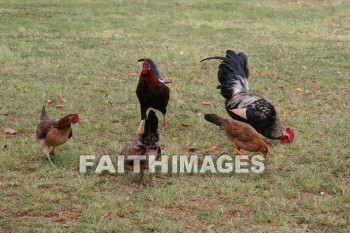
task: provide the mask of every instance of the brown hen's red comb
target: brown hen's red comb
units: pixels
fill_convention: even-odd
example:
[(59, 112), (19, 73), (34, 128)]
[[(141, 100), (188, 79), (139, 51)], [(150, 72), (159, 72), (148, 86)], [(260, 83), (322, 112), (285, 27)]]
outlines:
[(292, 128), (288, 127), (287, 129), (286, 127), (286, 133), (287, 133), (289, 137), (289, 141), (287, 142), (292, 142), (294, 140), (295, 134), (294, 130)]

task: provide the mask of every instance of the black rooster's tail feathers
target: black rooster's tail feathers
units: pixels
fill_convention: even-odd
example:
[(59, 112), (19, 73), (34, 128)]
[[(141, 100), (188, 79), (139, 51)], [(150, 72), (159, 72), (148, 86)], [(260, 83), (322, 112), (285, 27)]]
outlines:
[(226, 99), (230, 99), (235, 92), (244, 91), (248, 91), (249, 87), (248, 86), (249, 71), (248, 66), (248, 60), (246, 55), (241, 52), (237, 54), (231, 50), (226, 50), (226, 57), (214, 56), (216, 57), (210, 57), (202, 60), (200, 62), (213, 59), (222, 60), (221, 64), (219, 65), (218, 78), (220, 84), (217, 88), (221, 89), (221, 93)]
[(250, 74), (249, 72), (248, 65), (248, 59), (246, 55), (242, 52), (239, 52), (237, 55), (234, 51), (230, 50), (227, 50), (226, 53), (227, 56), (226, 57), (234, 61), (237, 65), (237, 70), (239, 74), (242, 77), (248, 79)]
[(157, 133), (158, 127), (158, 119), (154, 111), (152, 110), (150, 110), (147, 118), (145, 123), (144, 134), (144, 135), (155, 134)]

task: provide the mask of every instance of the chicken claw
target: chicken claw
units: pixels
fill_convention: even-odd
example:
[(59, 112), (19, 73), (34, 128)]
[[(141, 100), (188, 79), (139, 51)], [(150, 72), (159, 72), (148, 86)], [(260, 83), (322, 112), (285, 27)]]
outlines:
[(249, 157), (245, 155), (243, 155), (241, 151), (237, 148), (233, 146), (233, 150), (240, 156), (242, 160), (249, 161)]
[(232, 147), (235, 152), (239, 155), (242, 156), (243, 155), (241, 151), (236, 147), (232, 146), (234, 147)]
[(142, 133), (143, 123), (144, 125), (145, 120), (141, 120), (139, 127), (137, 129), (136, 133), (137, 135), (141, 135)]

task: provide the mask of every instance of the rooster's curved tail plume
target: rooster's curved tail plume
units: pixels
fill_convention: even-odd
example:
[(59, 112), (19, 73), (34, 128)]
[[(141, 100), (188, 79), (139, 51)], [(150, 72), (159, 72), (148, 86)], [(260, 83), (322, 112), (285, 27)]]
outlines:
[(249, 76), (248, 61), (247, 57), (242, 51), (237, 54), (231, 50), (226, 50), (226, 57), (218, 57), (220, 56), (211, 57), (201, 60), (201, 62), (214, 59), (223, 60), (219, 66), (218, 74), (218, 78), (220, 85), (216, 88), (221, 89), (221, 94), (225, 99), (229, 99), (238, 92), (243, 91), (248, 91), (249, 87), (248, 80)]

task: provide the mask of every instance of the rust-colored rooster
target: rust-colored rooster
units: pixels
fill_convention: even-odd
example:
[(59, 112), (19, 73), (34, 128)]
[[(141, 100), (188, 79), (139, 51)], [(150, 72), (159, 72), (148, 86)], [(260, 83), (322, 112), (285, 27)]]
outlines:
[(54, 165), (51, 159), (51, 156), (54, 156), (54, 148), (65, 143), (68, 139), (72, 137), (72, 133), (71, 124), (75, 124), (79, 122), (79, 113), (71, 114), (67, 115), (58, 121), (52, 121), (49, 117), (46, 110), (45, 106), (43, 106), (41, 113), (40, 121), (37, 127), (36, 135), (39, 140), (40, 138), (40, 144), (51, 165)]
[(249, 91), (248, 77), (250, 73), (248, 67), (248, 58), (244, 53), (240, 52), (238, 54), (231, 50), (226, 50), (226, 57), (211, 57), (201, 60), (203, 61), (213, 59), (223, 60), (219, 66), (218, 75), (218, 80), (220, 84), (217, 88), (221, 90), (221, 95), (226, 99), (225, 106), (228, 113), (232, 118), (249, 124), (260, 133), (264, 136), (270, 139), (279, 140), (283, 143), (289, 143), (293, 141), (295, 134), (293, 129), (288, 127), (284, 133), (280, 119), (273, 105), (261, 96)]

